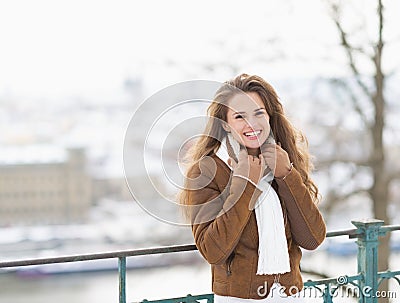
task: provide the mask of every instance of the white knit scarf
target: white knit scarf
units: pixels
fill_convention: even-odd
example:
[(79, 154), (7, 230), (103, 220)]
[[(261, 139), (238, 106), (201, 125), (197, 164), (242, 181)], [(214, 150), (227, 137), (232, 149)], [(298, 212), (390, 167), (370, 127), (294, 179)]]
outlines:
[[(281, 204), (278, 196), (271, 184), (274, 178), (273, 172), (267, 168), (264, 175), (257, 185), (262, 192), (257, 201), (255, 207), (255, 212), (258, 230), (259, 239), (257, 275), (263, 275), (282, 274), (290, 271), (290, 264), (286, 236), (285, 231), (283, 214)], [(228, 134), (225, 141), (221, 142), (221, 146), (217, 152), (217, 156), (226, 163), (230, 156), (228, 150), (233, 151), (236, 161), (240, 148), (239, 142), (233, 139), (232, 135)], [(275, 143), (272, 133), (267, 140), (268, 143)]]

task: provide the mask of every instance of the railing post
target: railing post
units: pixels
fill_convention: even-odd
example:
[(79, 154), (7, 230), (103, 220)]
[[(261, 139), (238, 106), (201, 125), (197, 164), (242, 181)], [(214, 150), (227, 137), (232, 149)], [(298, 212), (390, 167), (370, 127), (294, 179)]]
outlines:
[(119, 257), (118, 260), (119, 283), (119, 303), (126, 303), (126, 257)]
[(331, 303), (333, 302), (332, 300), (331, 289), (331, 285), (329, 282), (326, 286), (326, 287), (323, 294), (323, 303)]
[(378, 250), (379, 240), (378, 242), (380, 228), (385, 222), (381, 220), (371, 219), (366, 220), (352, 221), (353, 225), (357, 226), (358, 232), (357, 231), (358, 237), (357, 243), (358, 247), (357, 261), (358, 271), (363, 277), (360, 281), (360, 290), (359, 303), (377, 303), (377, 298), (375, 297), (378, 287)]

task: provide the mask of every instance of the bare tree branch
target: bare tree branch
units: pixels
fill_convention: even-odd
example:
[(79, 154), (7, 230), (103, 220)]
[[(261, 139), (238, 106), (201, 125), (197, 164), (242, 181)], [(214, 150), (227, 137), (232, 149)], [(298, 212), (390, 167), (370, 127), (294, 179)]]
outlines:
[[(383, 84), (383, 80), (384, 76), (382, 72), (382, 53), (384, 44), (383, 41), (383, 21), (384, 23), (383, 14), (383, 7), (382, 0), (378, 0), (378, 9), (377, 11), (379, 19), (378, 30), (378, 40), (374, 48), (375, 48), (375, 53), (373, 57), (373, 61), (375, 65), (376, 70), (375, 81), (377, 84), (377, 90), (376, 94), (378, 94), (379, 89), (383, 90), (383, 87), (379, 87), (379, 83)], [(379, 103), (380, 99), (378, 98), (372, 98), (373, 101), (376, 109), (381, 105)]]
[(345, 202), (350, 198), (357, 195), (362, 194), (369, 194), (369, 189), (360, 188), (355, 190), (354, 190), (345, 194), (337, 194), (335, 190), (333, 189), (328, 192), (325, 196), (324, 201), (324, 210), (328, 213), (332, 212), (333, 207), (341, 204)]
[(337, 193), (332, 193), (331, 198), (333, 198), (335, 200), (343, 201), (343, 202), (357, 195), (362, 194), (369, 193), (369, 189), (367, 188), (359, 188), (349, 192), (341, 195), (335, 194)]
[(346, 201), (350, 198), (357, 195), (361, 194), (370, 193), (371, 188), (365, 188), (359, 187), (354, 189), (349, 192), (345, 193), (338, 193), (337, 188), (342, 188), (347, 184), (349, 179), (354, 179), (354, 178), (359, 172), (359, 170), (354, 170), (349, 177), (349, 178), (344, 179), (334, 187), (330, 188), (328, 192), (325, 197), (326, 205), (325, 209), (328, 213), (329, 212), (333, 209), (333, 207)]
[(370, 124), (367, 117), (366, 116), (359, 103), (359, 102), (352, 89), (350, 88), (348, 83), (341, 79), (336, 78), (331, 80), (332, 83), (335, 84), (345, 90), (346, 92), (349, 96), (356, 111), (360, 116), (361, 119), (367, 128), (370, 128)]
[(379, 23), (379, 30), (378, 45), (378, 49), (380, 50), (380, 54), (381, 53), (383, 46), (383, 22), (384, 24), (383, 15), (383, 5), (382, 0), (379, 0), (378, 5)]
[(354, 52), (358, 52), (360, 54), (364, 55), (369, 58), (370, 58), (370, 54), (367, 53), (364, 48), (361, 47), (357, 47), (353, 46), (352, 49)]
[(375, 46), (375, 53), (373, 59), (373, 61), (375, 65), (377, 71), (381, 71), (382, 70), (381, 66), (382, 58), (382, 53), (384, 44), (383, 39), (383, 21), (384, 23), (383, 14), (383, 7), (382, 0), (378, 0), (378, 14), (379, 18), (378, 33), (378, 40)]
[(364, 93), (369, 97), (371, 96), (371, 93), (367, 86), (361, 79), (361, 74), (358, 69), (355, 62), (353, 54), (354, 49), (353, 47), (349, 42), (347, 38), (347, 34), (344, 30), (341, 23), (340, 22), (340, 17), (339, 8), (336, 4), (331, 4), (331, 6), (333, 14), (332, 13), (333, 20), (340, 34), (341, 42), (342, 45), (345, 51), (349, 61), (349, 65), (358, 84)]
[[(384, 26), (384, 19), (383, 15), (384, 11), (383, 0), (377, 0), (377, 14), (378, 18), (377, 27), (377, 39), (373, 42), (367, 41), (373, 48), (373, 54), (370, 59), (374, 69), (370, 86), (367, 86), (363, 79), (356, 63), (357, 54), (349, 40), (341, 19), (341, 8), (339, 4), (331, 4), (333, 21), (337, 28), (343, 49), (347, 56), (349, 67), (360, 89), (367, 97), (374, 109), (374, 114), (371, 118), (370, 135), (370, 145), (367, 149), (371, 155), (367, 166), (371, 169), (372, 185), (367, 191), (372, 201), (373, 211), (375, 217), (385, 221), (386, 224), (390, 224), (390, 216), (388, 215), (389, 187), (390, 180), (388, 176), (398, 177), (400, 173), (392, 174), (388, 170), (388, 166), (385, 160), (385, 148), (383, 139), (385, 123), (385, 108), (386, 104), (385, 91), (385, 75), (382, 68), (382, 63), (384, 42), (383, 38)], [(389, 266), (389, 259), (390, 251), (389, 236), (382, 238), (379, 254), (378, 265), (378, 270), (386, 270)], [(337, 198), (337, 194), (331, 191), (329, 197), (333, 202)], [(384, 280), (381, 285), (381, 289), (388, 290), (388, 282)], [(380, 298), (379, 303), (388, 302), (388, 298)], [(346, 198), (341, 195), (340, 199)], [(362, 108), (356, 109), (358, 112)], [(348, 194), (353, 195), (358, 192)]]

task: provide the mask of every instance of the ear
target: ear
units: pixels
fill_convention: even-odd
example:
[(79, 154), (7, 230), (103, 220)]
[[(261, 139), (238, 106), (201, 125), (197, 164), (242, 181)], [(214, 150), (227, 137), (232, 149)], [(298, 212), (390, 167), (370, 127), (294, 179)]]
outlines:
[(222, 126), (225, 131), (229, 133), (231, 132), (229, 125), (226, 123), (222, 123)]

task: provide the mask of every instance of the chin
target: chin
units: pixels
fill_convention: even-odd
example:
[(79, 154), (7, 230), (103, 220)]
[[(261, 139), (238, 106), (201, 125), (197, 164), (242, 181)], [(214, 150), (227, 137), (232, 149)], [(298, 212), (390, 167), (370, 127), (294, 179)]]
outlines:
[(245, 147), (251, 149), (256, 149), (260, 148), (261, 145), (257, 142), (258, 143), (250, 144), (245, 144)]
[[(263, 143), (262, 143), (259, 141), (250, 142), (247, 140), (248, 141), (244, 143), (246, 144), (244, 144), (246, 148), (248, 148), (255, 149), (260, 148)], [(265, 142), (267, 140), (265, 139), (261, 142)]]

